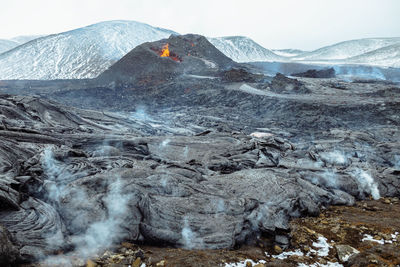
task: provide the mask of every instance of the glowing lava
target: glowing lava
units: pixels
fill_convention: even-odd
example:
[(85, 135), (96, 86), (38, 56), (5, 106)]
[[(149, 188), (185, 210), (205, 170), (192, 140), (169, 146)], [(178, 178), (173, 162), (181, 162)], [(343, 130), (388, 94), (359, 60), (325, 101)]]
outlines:
[[(182, 61), (180, 57), (174, 53), (169, 50), (169, 45), (168, 43), (164, 45), (163, 44), (162, 50), (158, 52), (159, 56), (162, 57), (168, 57), (173, 60), (177, 62), (181, 62)], [(155, 49), (152, 50), (156, 51)]]
[(168, 42), (167, 44), (163, 46), (160, 57), (169, 57), (170, 55), (169, 46)]

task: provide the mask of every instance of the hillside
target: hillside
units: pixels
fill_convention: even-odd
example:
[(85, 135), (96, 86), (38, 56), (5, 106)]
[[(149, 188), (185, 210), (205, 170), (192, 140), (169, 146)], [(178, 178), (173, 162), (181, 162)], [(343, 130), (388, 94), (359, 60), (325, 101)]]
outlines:
[(320, 49), (302, 54), (293, 58), (295, 60), (311, 60), (315, 61), (322, 60), (339, 60), (348, 58), (360, 55), (377, 49), (395, 44), (400, 42), (400, 38), (371, 38), (367, 39), (362, 39), (346, 41), (320, 48)]
[(233, 60), (237, 62), (243, 62), (266, 61), (280, 61), (285, 60), (285, 58), (277, 55), (270, 50), (266, 49), (249, 38), (241, 36), (230, 36), (232, 37), (208, 38), (208, 39), (212, 44), (227, 56)]
[(133, 21), (109, 21), (92, 25), (63, 33), (51, 35), (34, 40), (18, 47), (18, 48), (0, 55), (0, 79), (60, 79), (83, 78), (94, 78), (135, 47), (140, 44), (145, 42), (158, 40), (169, 36), (174, 32), (169, 30), (153, 27), (149, 25)]

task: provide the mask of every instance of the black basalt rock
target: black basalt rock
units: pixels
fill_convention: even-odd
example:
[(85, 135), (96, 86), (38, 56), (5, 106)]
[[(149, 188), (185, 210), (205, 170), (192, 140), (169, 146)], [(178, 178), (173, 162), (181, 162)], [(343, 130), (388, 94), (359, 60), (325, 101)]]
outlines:
[(18, 248), (14, 242), (15, 242), (7, 229), (0, 225), (0, 260), (1, 266), (7, 267), (10, 266), (15, 266), (16, 261), (19, 260), (19, 252)]
[(291, 76), (309, 78), (334, 78), (336, 77), (334, 68), (327, 68), (329, 69), (317, 70), (313, 69), (305, 71), (307, 72), (297, 73), (291, 74)]

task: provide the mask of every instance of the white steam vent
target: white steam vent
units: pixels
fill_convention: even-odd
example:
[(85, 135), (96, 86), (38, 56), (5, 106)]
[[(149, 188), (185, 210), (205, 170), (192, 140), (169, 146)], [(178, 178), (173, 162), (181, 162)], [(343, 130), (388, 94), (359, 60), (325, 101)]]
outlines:
[(378, 184), (375, 181), (371, 175), (363, 170), (359, 169), (355, 171), (353, 175), (357, 180), (362, 191), (369, 194), (376, 200), (380, 198), (380, 193), (378, 188)]

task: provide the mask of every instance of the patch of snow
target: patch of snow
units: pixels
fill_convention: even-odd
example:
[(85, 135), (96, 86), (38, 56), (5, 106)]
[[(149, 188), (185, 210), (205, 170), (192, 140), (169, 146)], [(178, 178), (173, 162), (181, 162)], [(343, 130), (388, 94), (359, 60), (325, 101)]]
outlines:
[(385, 243), (384, 239), (378, 240), (374, 239), (371, 235), (365, 234), (364, 235), (364, 236), (362, 240), (361, 240), (362, 242), (367, 241), (375, 242), (380, 244), (384, 244)]
[(311, 250), (307, 253), (307, 256), (310, 256), (311, 252), (312, 253), (321, 257), (323, 257), (328, 256), (330, 248), (332, 248), (332, 246), (328, 243), (326, 238), (321, 236), (319, 236), (317, 242), (313, 242), (312, 246), (316, 248), (317, 248), (317, 250), (313, 249), (309, 249)]
[[(294, 251), (290, 251), (284, 252), (278, 255), (272, 255), (273, 258), (277, 259), (281, 259), (282, 260), (292, 256), (300, 256), (298, 257), (304, 256), (303, 252), (300, 250), (298, 249)], [(266, 256), (268, 257), (272, 257), (269, 255), (266, 252)]]
[[(310, 258), (311, 254), (315, 255), (319, 257), (325, 257), (329, 255), (329, 251), (333, 247), (328, 243), (326, 238), (322, 236), (320, 236), (317, 241), (312, 243), (312, 246), (316, 249), (310, 249), (310, 250), (305, 256)], [(272, 258), (283, 260), (289, 258), (287, 257), (296, 256), (300, 257), (304, 256), (304, 255), (302, 251), (298, 249), (294, 251), (292, 251), (284, 252), (278, 255), (272, 255), (272, 256), (267, 253), (264, 254), (268, 257), (274, 257)], [(308, 264), (300, 263), (299, 262), (298, 267), (343, 267), (343, 265), (337, 262), (327, 262), (326, 264), (316, 263), (312, 264)]]
[(273, 136), (273, 134), (264, 132), (254, 132), (250, 134), (250, 136), (258, 138), (268, 137)]
[(207, 76), (195, 75), (187, 74), (186, 76), (188, 77), (200, 79), (218, 79), (218, 77)]
[(395, 234), (391, 234), (391, 236), (392, 240), (385, 240), (385, 243), (389, 243), (392, 244), (392, 243), (397, 241), (397, 236), (400, 234), (397, 232), (393, 233)]
[(300, 263), (299, 262), (298, 267), (343, 267), (343, 265), (337, 262), (328, 262), (325, 264), (318, 263), (310, 264), (306, 264)]
[(254, 261), (250, 259), (246, 259), (246, 260), (236, 263), (225, 263), (224, 267), (246, 267), (248, 262), (251, 263), (251, 266), (255, 266), (254, 265), (266, 263), (267, 262), (263, 260), (257, 261), (259, 262), (254, 262)]
[(346, 252), (349, 254), (344, 255), (341, 260), (344, 262), (347, 262), (351, 256), (356, 255), (354, 254), (358, 254), (361, 252), (356, 249), (352, 248), (352, 251)]

